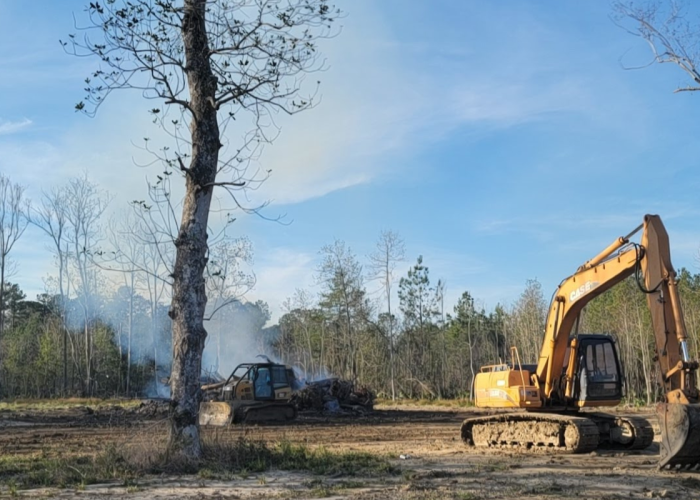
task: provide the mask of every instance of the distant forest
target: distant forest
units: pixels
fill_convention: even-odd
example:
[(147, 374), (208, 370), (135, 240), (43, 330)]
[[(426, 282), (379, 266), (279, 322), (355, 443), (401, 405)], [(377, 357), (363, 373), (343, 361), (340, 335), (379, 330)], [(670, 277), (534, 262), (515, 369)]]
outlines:
[[(249, 302), (244, 298), (255, 282), (250, 241), (244, 238), (229, 239), (223, 234), (212, 241), (207, 272), (208, 310), (205, 325), (208, 332), (202, 375), (227, 375), (237, 363), (255, 361), (258, 354), (295, 366), (298, 376), (309, 379), (336, 375), (368, 386), (384, 397), (433, 398), (472, 398), (472, 381), (481, 366), (510, 360), (509, 346), (517, 346), (523, 362), (537, 362), (548, 306), (538, 281), (528, 281), (514, 304), (500, 304), (488, 312), (467, 290), (449, 311), (444, 306), (444, 280), (431, 278), (428, 265), (419, 255), (405, 276), (398, 276), (395, 268), (407, 259), (400, 236), (388, 230), (379, 236), (375, 252), (361, 260), (343, 241), (334, 241), (320, 249), (321, 258), (315, 275), (318, 286), (315, 290), (298, 290), (284, 303), (284, 314), (271, 326), (269, 306), (262, 301)], [(109, 196), (85, 177), (71, 180), (30, 204), (19, 187), (0, 175), (0, 205), (11, 208), (0, 219), (0, 271), (4, 284), (0, 293), (0, 397), (121, 396), (167, 397), (172, 350), (169, 311), (169, 272), (172, 256), (172, 235), (167, 230), (167, 215), (147, 202), (136, 202), (121, 219), (103, 220)], [(630, 402), (651, 403), (661, 396), (646, 298), (631, 278), (591, 302), (582, 313), (580, 333), (610, 333), (616, 337), (626, 377), (627, 398)], [(12, 279), (12, 248), (29, 223), (44, 229), (47, 247), (52, 248), (56, 271), (46, 278), (46, 292), (31, 301)], [(692, 354), (697, 353), (700, 336), (700, 275), (681, 268), (678, 275)]]

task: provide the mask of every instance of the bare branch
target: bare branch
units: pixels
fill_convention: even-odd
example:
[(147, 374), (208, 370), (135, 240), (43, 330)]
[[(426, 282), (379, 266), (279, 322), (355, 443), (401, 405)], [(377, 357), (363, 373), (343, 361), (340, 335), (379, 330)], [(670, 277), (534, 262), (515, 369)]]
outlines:
[[(655, 62), (660, 64), (671, 63), (679, 67), (696, 83), (700, 83), (700, 74), (697, 69), (700, 62), (700, 38), (698, 24), (692, 24), (686, 19), (687, 14), (677, 2), (670, 0), (666, 2), (649, 2), (645, 4), (639, 5), (629, 1), (614, 1), (613, 6), (613, 22), (629, 33), (644, 40), (647, 44), (652, 54), (652, 59), (650, 63), (639, 66), (622, 66), (626, 69), (635, 69), (646, 68)], [(700, 87), (688, 86), (683, 88), (678, 88), (674, 92), (698, 91)]]

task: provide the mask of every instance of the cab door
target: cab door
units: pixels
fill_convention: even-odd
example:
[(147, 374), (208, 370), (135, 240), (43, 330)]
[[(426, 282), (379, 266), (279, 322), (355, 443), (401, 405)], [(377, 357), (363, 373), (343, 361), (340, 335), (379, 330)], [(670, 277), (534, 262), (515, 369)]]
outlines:
[(271, 367), (264, 366), (256, 368), (253, 379), (254, 383), (254, 398), (257, 400), (274, 400), (274, 393), (272, 381), (272, 376), (270, 368)]
[(591, 406), (595, 402), (613, 404), (617, 404), (622, 397), (622, 377), (614, 341), (611, 337), (600, 335), (587, 337), (583, 336), (579, 338), (576, 388), (577, 398), (580, 403), (588, 402)]

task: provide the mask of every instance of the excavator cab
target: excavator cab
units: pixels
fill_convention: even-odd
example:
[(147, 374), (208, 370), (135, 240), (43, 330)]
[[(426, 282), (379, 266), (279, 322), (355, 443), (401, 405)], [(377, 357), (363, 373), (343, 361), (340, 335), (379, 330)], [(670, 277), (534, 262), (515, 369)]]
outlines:
[(571, 343), (569, 349), (569, 355), (565, 358), (564, 373), (573, 373), (573, 398), (578, 407), (607, 406), (616, 406), (623, 397), (623, 388), (621, 370), (614, 339), (610, 335), (596, 334), (581, 334), (571, 340), (575, 350), (575, 370), (569, 371)]

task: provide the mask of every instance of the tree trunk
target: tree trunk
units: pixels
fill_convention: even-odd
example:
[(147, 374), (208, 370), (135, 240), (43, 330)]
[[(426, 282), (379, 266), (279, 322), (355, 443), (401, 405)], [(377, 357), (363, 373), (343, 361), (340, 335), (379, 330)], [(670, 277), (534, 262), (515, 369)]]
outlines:
[(68, 375), (67, 371), (68, 355), (67, 357), (68, 349), (68, 330), (67, 326), (63, 283), (64, 275), (64, 257), (61, 252), (59, 243), (58, 248), (59, 274), (60, 316), (62, 329), (63, 331), (63, 396), (66, 397), (68, 392)]
[(85, 388), (85, 393), (87, 397), (91, 397), (91, 359), (90, 338), (88, 324), (88, 317), (86, 312), (84, 316), (85, 321), (84, 328), (85, 347), (86, 363)]
[(126, 383), (126, 392), (128, 398), (131, 390), (131, 366), (132, 362), (131, 358), (132, 350), (133, 319), (134, 311), (134, 302), (135, 286), (134, 282), (135, 278), (135, 274), (133, 269), (130, 274), (129, 290), (130, 294), (129, 301), (128, 335), (127, 346), (127, 360)]
[[(153, 374), (154, 380), (154, 387), (156, 391), (156, 395), (159, 396), (158, 389), (159, 385), (158, 368), (158, 351), (158, 320), (157, 316), (158, 306), (158, 278), (154, 276), (153, 279), (153, 288), (149, 287), (151, 290), (151, 298), (150, 302), (151, 314), (151, 332), (153, 348), (153, 362), (154, 370)], [(148, 278), (150, 284), (151, 278)]]
[[(122, 382), (123, 371), (123, 353), (122, 346), (123, 328), (123, 324), (120, 320), (119, 329), (117, 333), (118, 337), (118, 341), (117, 343), (119, 355), (119, 366), (118, 392), (124, 390), (124, 386)], [(129, 391), (125, 391), (124, 394), (126, 395)]]
[(387, 306), (389, 325), (389, 353), (390, 375), (391, 395), (392, 401), (396, 401), (394, 354), (394, 337), (393, 320), (391, 306), (391, 271), (389, 267), (389, 260), (390, 258), (387, 251), (386, 259), (385, 276), (385, 288), (387, 296)]
[(213, 105), (217, 83), (209, 62), (209, 50), (205, 22), (206, 0), (185, 0), (182, 26), (192, 116), (190, 127), (192, 139), (192, 153), (190, 165), (186, 172), (186, 186), (180, 230), (175, 242), (176, 254), (173, 276), (173, 297), (169, 314), (173, 321), (173, 363), (171, 377), (171, 390), (174, 406), (171, 416), (170, 446), (194, 459), (202, 455), (197, 420), (201, 397), (200, 378), (202, 357), (206, 336), (203, 320), (207, 300), (203, 274), (207, 263), (207, 230), (209, 213), (218, 163), (218, 152), (220, 147), (219, 132), (216, 111)]
[[(216, 359), (215, 366), (215, 373), (219, 373), (220, 366), (221, 348), (222, 321), (222, 317), (225, 311), (221, 311), (219, 314), (218, 320), (217, 343)], [(217, 308), (218, 306), (218, 300), (217, 302)], [(223, 375), (226, 376), (228, 375)]]
[[(4, 336), (4, 291), (5, 269), (5, 257), (3, 256), (0, 262), (0, 341)], [(4, 380), (0, 387), (0, 394), (4, 394), (5, 390), (4, 385)], [(0, 352), (0, 359), (4, 356), (4, 352)], [(1, 369), (2, 367), (0, 364), (0, 374), (2, 373)]]

